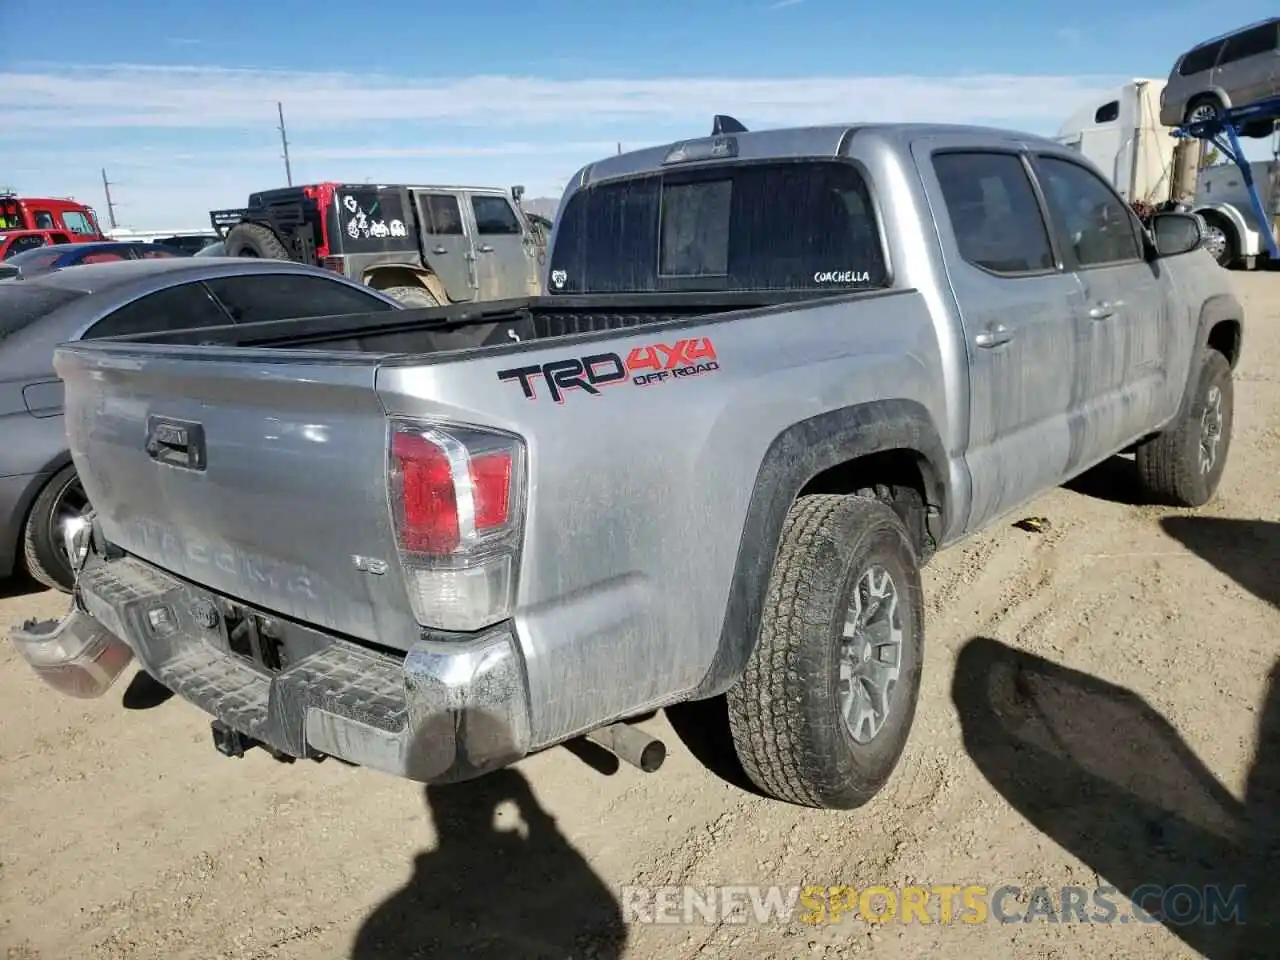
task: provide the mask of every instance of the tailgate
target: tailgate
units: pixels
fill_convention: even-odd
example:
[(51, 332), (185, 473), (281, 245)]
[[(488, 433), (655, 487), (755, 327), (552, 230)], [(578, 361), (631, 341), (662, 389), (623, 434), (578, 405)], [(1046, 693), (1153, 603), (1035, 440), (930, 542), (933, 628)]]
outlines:
[[(58, 348), (54, 365), (65, 384), (67, 432), (73, 459), (108, 540), (129, 553), (236, 600), (350, 636), (405, 648), (418, 636), (395, 552), (385, 479), (387, 422), (374, 387), (378, 357), (300, 351), (82, 343)], [(387, 560), (377, 576), (359, 558)]]

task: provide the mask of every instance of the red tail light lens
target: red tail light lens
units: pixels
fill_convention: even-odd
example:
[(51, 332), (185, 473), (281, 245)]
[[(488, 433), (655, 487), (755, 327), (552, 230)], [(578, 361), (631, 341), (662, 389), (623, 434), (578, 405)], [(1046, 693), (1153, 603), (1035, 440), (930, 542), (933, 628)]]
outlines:
[(393, 459), (393, 499), (398, 501), (399, 536), (401, 549), (437, 555), (453, 554), (466, 542), (510, 525), (514, 453), (510, 448), (472, 454), (458, 438), (440, 431), (414, 432), (399, 430), (392, 434), (391, 451)]

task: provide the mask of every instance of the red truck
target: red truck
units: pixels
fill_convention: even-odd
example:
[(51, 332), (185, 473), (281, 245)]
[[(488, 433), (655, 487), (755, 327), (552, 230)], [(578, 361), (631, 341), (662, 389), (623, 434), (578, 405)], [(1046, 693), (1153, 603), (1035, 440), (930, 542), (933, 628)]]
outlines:
[(60, 231), (69, 234), (71, 242), (95, 241), (108, 239), (101, 231), (96, 215), (92, 208), (69, 198), (40, 198), (20, 197), (12, 193), (0, 193), (0, 230)]

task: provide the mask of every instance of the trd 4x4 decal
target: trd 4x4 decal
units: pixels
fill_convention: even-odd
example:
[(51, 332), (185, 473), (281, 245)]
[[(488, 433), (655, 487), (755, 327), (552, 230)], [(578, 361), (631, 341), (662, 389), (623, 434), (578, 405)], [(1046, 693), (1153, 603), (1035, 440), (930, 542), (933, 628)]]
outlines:
[(668, 382), (719, 370), (715, 349), (709, 337), (679, 340), (672, 345), (657, 343), (632, 349), (624, 360), (619, 354), (611, 352), (557, 360), (498, 371), (497, 376), (500, 381), (518, 381), (524, 396), (531, 400), (536, 399), (539, 379), (544, 383), (553, 402), (563, 403), (565, 394), (572, 390), (580, 390), (597, 397), (603, 387), (629, 383), (638, 387)]

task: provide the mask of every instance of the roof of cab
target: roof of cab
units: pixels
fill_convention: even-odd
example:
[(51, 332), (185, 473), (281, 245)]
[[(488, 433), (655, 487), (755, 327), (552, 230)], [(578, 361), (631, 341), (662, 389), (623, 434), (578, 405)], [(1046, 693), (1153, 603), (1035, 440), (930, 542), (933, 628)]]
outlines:
[[(1057, 147), (1053, 141), (1040, 136), (1009, 129), (969, 125), (933, 123), (865, 123), (861, 124), (833, 124), (728, 133), (720, 135), (737, 140), (737, 153), (733, 161), (835, 157), (844, 155), (853, 137), (877, 137), (884, 142), (902, 143), (919, 136), (967, 133), (988, 142), (1011, 141)], [(597, 182), (646, 174), (672, 168), (662, 161), (676, 145), (713, 139), (710, 134), (648, 147), (601, 159), (580, 169), (570, 181), (570, 189)]]

